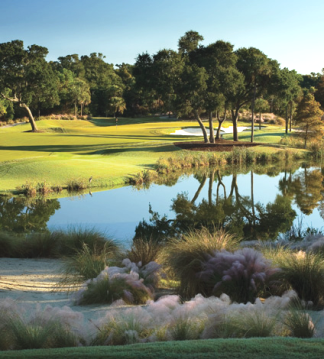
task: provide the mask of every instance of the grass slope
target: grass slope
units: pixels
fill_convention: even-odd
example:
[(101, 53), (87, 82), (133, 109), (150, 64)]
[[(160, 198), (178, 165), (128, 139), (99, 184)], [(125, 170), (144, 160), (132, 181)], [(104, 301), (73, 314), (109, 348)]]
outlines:
[[(117, 128), (113, 118), (97, 118), (90, 121), (43, 120), (38, 122), (38, 128), (44, 132), (38, 133), (25, 132), (30, 130), (30, 124), (25, 124), (7, 128), (0, 128), (0, 191), (13, 190), (17, 187), (29, 182), (36, 184), (45, 181), (51, 185), (59, 185), (63, 186), (71, 179), (82, 179), (87, 181), (89, 177), (93, 176), (92, 187), (114, 186), (124, 184), (125, 176), (137, 174), (145, 169), (152, 168), (160, 157), (169, 157), (171, 153), (181, 153), (180, 149), (174, 146), (173, 142), (192, 140), (193, 137), (169, 135), (176, 130), (185, 127), (197, 127), (196, 121), (177, 121), (150, 117), (138, 119), (119, 118)], [(283, 133), (277, 129), (272, 129), (271, 134), (267, 128), (255, 133), (255, 142), (278, 143)], [(240, 134), (241, 139), (249, 138), (249, 132)], [(226, 135), (229, 140), (232, 135)], [(224, 126), (230, 126), (229, 122)], [(196, 136), (194, 140), (200, 140)]]
[(253, 359), (267, 359), (271, 358), (282, 359), (298, 358), (307, 359), (315, 359), (324, 357), (324, 340), (316, 339), (305, 340), (292, 338), (259, 338), (257, 339), (220, 339), (170, 342), (158, 343), (150, 343), (121, 346), (70, 348), (57, 349), (35, 350), (10, 351), (0, 352), (0, 358), (32, 358), (39, 359), (62, 358), (78, 359), (79, 358), (90, 358), (94, 359), (101, 358), (127, 359), (143, 358), (147, 359), (152, 358), (192, 358)]

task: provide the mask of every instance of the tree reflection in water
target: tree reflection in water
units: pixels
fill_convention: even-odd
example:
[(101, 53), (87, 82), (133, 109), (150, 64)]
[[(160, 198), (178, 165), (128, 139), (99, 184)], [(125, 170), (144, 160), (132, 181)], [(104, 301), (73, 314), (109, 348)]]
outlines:
[(47, 230), (47, 223), (52, 215), (60, 208), (60, 202), (56, 199), (35, 198), (21, 197), (16, 197), (0, 196), (0, 231), (4, 231), (20, 233), (37, 232), (42, 232)]
[[(280, 192), (276, 196), (275, 200), (265, 205), (254, 201), (254, 173), (263, 173), (260, 168), (250, 170), (251, 196), (241, 196), (237, 180), (238, 173), (234, 170), (231, 176), (230, 186), (225, 186), (221, 169), (211, 169), (207, 172), (200, 173), (194, 176), (200, 182), (197, 190), (192, 198), (188, 198), (188, 193), (179, 193), (172, 201), (171, 208), (174, 212), (174, 218), (170, 219), (155, 212), (150, 206), (149, 211), (151, 215), (150, 221), (141, 221), (136, 228), (134, 238), (152, 238), (158, 241), (163, 241), (170, 237), (179, 237), (183, 233), (204, 227), (213, 230), (217, 228), (226, 228), (229, 232), (234, 233), (246, 239), (276, 239), (280, 233), (285, 233), (290, 229), (297, 214), (291, 204), (296, 204), (304, 214), (310, 214), (318, 205), (323, 217), (324, 210), (323, 183), (324, 176), (321, 170), (306, 167), (294, 174), (294, 169), (283, 169), (284, 176), (279, 182), (278, 187)], [(209, 193), (198, 205), (196, 202), (202, 190), (207, 184)], [(273, 168), (267, 174), (278, 175), (278, 171)]]

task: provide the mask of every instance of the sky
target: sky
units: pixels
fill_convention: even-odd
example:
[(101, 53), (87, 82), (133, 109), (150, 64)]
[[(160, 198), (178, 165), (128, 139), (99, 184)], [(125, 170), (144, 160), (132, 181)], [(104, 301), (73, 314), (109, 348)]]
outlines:
[(278, 61), (283, 67), (305, 74), (321, 72), (324, 67), (323, 24), (324, 0), (163, 0), (18, 0), (0, 0), (0, 43), (16, 40), (23, 40), (25, 47), (35, 44), (49, 48), (48, 61), (55, 61), (58, 57), (71, 54), (88, 55), (94, 52), (101, 53), (106, 56), (105, 61), (114, 65), (124, 63), (134, 64), (139, 54), (146, 52), (153, 54), (164, 48), (177, 50), (178, 39), (191, 29), (198, 32), (204, 37), (203, 46), (219, 40), (229, 41), (237, 49), (243, 47), (254, 47), (259, 49), (269, 57)]

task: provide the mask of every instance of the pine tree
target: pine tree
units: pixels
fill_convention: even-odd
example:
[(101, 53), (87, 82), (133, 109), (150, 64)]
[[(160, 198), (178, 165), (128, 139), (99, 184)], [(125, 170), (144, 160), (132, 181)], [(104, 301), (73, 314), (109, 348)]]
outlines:
[(299, 135), (304, 139), (304, 147), (306, 148), (308, 140), (314, 139), (318, 139), (322, 138), (324, 133), (323, 128), (323, 123), (322, 119), (323, 113), (320, 108), (320, 103), (317, 102), (312, 94), (308, 93), (303, 98), (299, 104), (297, 110), (297, 115), (295, 119), (300, 129)]

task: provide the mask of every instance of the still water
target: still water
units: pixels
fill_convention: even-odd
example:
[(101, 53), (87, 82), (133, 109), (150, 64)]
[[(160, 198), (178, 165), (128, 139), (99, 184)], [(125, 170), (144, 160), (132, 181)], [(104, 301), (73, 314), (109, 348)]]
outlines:
[(323, 228), (324, 206), (324, 171), (315, 167), (293, 169), (245, 169), (243, 174), (237, 169), (229, 170), (209, 169), (195, 174), (181, 175), (170, 184), (151, 184), (147, 189), (137, 189), (131, 186), (100, 192), (92, 192), (54, 200), (17, 198), (0, 198), (0, 228), (18, 232), (29, 231), (40, 231), (48, 229), (66, 229), (70, 227), (93, 228), (103, 232), (126, 244), (134, 238), (136, 226), (138, 235), (175, 235), (189, 227), (198, 228), (202, 226), (223, 225), (248, 238), (273, 238), (285, 232), (293, 225), (302, 224), (304, 231), (309, 227), (319, 229)]

